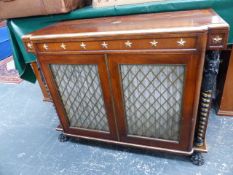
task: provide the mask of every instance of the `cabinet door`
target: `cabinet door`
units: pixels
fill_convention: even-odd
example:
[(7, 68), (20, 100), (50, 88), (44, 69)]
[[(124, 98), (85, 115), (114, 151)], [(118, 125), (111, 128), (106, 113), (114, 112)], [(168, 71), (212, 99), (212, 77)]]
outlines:
[(133, 55), (127, 54), (123, 55), (108, 55), (113, 91), (116, 109), (120, 140), (125, 142), (156, 147), (162, 149), (172, 149), (184, 151), (191, 151), (192, 147), (197, 106), (198, 95), (194, 94), (200, 89), (195, 87), (200, 85), (200, 74), (201, 69), (198, 68), (201, 59), (194, 55), (186, 54), (179, 54), (157, 54)]
[(115, 125), (110, 94), (109, 81), (105, 62), (104, 55), (53, 55), (47, 56), (39, 56), (39, 58), (54, 103), (57, 110), (60, 121), (65, 133), (81, 136), (98, 138), (109, 139), (115, 139), (116, 135), (115, 129)]

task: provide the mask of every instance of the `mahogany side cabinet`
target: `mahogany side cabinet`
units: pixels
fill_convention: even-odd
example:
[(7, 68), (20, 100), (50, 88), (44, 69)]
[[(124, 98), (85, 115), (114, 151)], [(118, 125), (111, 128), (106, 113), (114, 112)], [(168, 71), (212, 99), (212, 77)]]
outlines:
[(192, 155), (191, 159), (195, 165), (202, 165), (204, 161), (201, 153), (207, 151), (205, 136), (207, 126), (214, 80), (218, 71), (220, 49), (226, 49), (229, 25), (211, 9), (196, 10), (125, 16), (68, 21), (56, 24), (24, 36), (23, 40), (28, 51), (36, 54), (47, 84), (61, 124), (59, 129), (62, 133), (59, 137), (61, 141), (65, 141), (69, 137), (88, 139), (134, 147), (186, 155)]

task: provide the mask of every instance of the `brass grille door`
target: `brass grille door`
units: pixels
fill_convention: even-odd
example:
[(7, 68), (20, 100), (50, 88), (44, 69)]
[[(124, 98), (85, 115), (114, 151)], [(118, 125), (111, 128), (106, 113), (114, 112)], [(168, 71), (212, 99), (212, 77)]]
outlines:
[[(195, 87), (191, 86), (192, 80), (196, 81), (193, 72), (196, 65), (193, 56), (187, 55), (141, 55), (113, 56), (109, 55), (109, 60), (112, 79), (114, 96), (118, 117), (118, 125), (120, 125), (120, 140), (136, 144), (144, 144), (150, 146), (156, 146), (171, 149), (175, 147), (178, 149), (185, 151), (190, 151), (191, 138), (190, 134), (193, 128), (192, 118), (193, 116), (193, 104), (195, 91)], [(192, 99), (190, 101), (190, 95)]]
[(69, 118), (70, 127), (75, 127), (80, 128), (97, 130), (110, 132), (108, 127), (106, 111), (104, 106), (102, 90), (100, 84), (98, 73), (98, 69), (97, 65), (76, 65), (68, 64), (70, 65), (58, 64), (51, 64), (50, 67), (54, 78), (65, 109), (67, 114), (68, 120)]
[(181, 114), (183, 91), (183, 87), (185, 72), (185, 65), (166, 65), (160, 64), (158, 65), (120, 65), (120, 70), (123, 94), (123, 98), (125, 106), (125, 111), (128, 133), (130, 135), (142, 136), (147, 137), (178, 141), (180, 128)]
[(110, 99), (108, 77), (105, 62), (103, 56), (79, 56), (66, 56), (65, 60), (54, 58), (56, 57), (49, 56), (45, 58), (47, 61), (43, 61), (42, 65), (51, 78), (49, 81), (49, 86), (53, 86), (50, 88), (56, 90), (51, 94), (56, 97), (55, 99), (59, 99), (59, 103), (54, 102), (58, 110), (61, 121), (65, 130), (71, 133), (83, 136), (106, 138), (115, 138), (115, 126), (112, 114), (111, 97)]

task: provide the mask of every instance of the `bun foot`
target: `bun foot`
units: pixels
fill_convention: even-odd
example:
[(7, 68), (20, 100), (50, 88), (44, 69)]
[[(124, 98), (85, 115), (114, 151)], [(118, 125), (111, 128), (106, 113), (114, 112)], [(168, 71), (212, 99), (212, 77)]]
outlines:
[(62, 133), (60, 135), (59, 133), (58, 140), (61, 142), (67, 142), (69, 139), (69, 137), (68, 137)]
[(203, 155), (199, 152), (194, 152), (191, 157), (191, 160), (194, 165), (200, 166), (204, 165), (204, 160)]

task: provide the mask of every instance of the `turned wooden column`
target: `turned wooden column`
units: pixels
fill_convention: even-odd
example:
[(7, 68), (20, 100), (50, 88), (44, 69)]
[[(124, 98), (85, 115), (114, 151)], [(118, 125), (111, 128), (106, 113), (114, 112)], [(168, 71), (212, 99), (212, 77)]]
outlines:
[(195, 139), (195, 145), (199, 147), (204, 145), (208, 120), (211, 107), (212, 99), (213, 92), (216, 81), (217, 74), (218, 74), (220, 59), (220, 51), (216, 50), (215, 51), (211, 51), (207, 52), (205, 65), (203, 77), (201, 90), (199, 107), (198, 112), (198, 120)]

